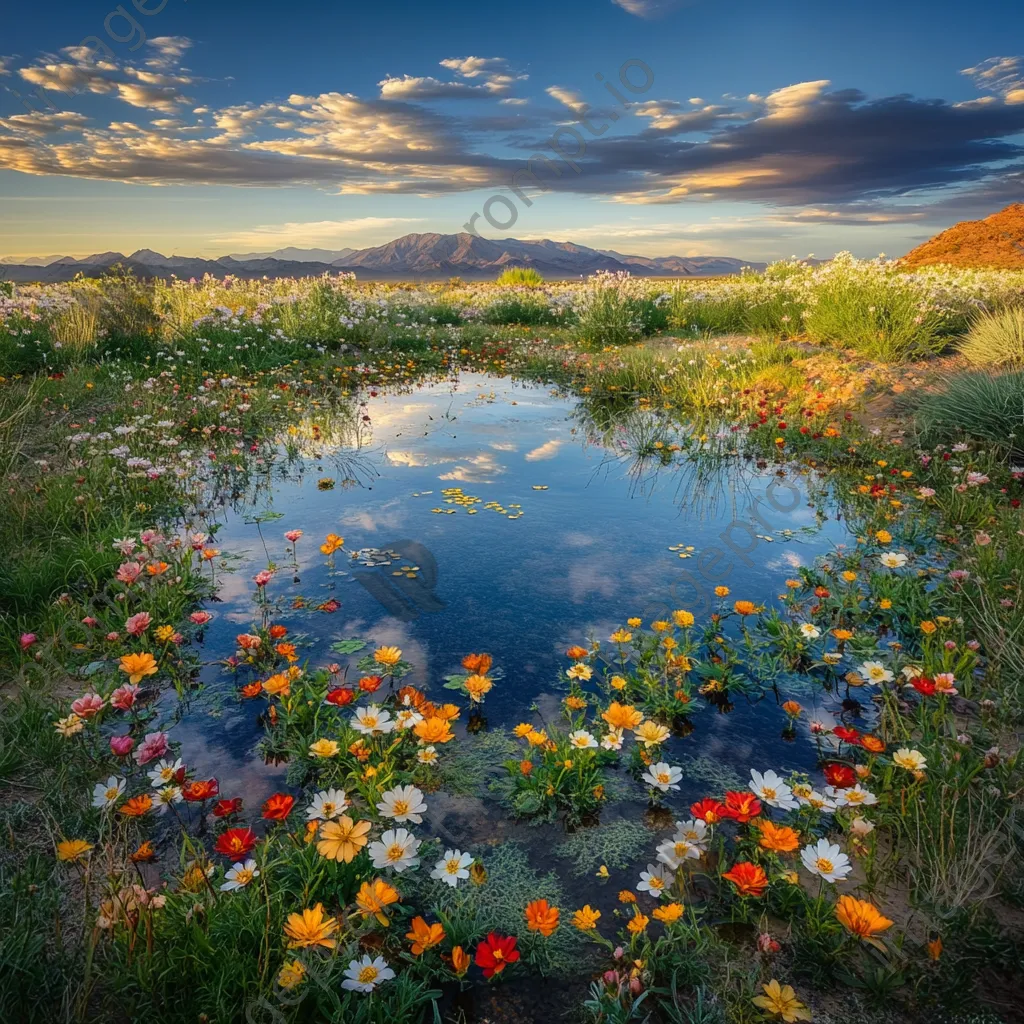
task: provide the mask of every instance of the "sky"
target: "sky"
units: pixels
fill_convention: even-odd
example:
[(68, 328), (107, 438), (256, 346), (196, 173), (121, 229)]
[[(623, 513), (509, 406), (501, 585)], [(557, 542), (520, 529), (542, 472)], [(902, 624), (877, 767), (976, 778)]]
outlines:
[(232, 0), (51, 0), (11, 10), (0, 43), (0, 257), (153, 249), (166, 254), (213, 256), (298, 246), (334, 249), (378, 245), (405, 233), (475, 231), (487, 238), (553, 238), (626, 253), (727, 256), (760, 261), (849, 250), (859, 256), (898, 255), (956, 221), (984, 216), (1024, 197), (1024, 11), (1019, 3), (979, 0), (968, 8), (939, 0), (865, 0), (855, 5), (688, 0), (522, 0), (511, 6), (474, 2), (304, 5)]

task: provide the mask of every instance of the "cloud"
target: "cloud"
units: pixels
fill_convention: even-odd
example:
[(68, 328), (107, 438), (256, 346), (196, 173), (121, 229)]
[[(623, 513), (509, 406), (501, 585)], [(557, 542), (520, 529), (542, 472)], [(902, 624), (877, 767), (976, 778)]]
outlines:
[(612, 0), (615, 4), (631, 14), (649, 20), (657, 19), (671, 13), (684, 5), (687, 0)]
[(378, 83), (381, 89), (380, 95), (384, 99), (473, 98), (489, 97), (495, 94), (485, 85), (471, 85), (460, 82), (445, 82), (431, 76), (417, 77), (406, 75), (400, 78), (394, 77), (386, 78)]
[(261, 225), (249, 229), (212, 239), (213, 243), (234, 246), (268, 247), (277, 248), (289, 245), (308, 246), (334, 242), (343, 243), (350, 240), (345, 236), (357, 233), (375, 231), (418, 222), (421, 218), (385, 217), (369, 216), (344, 220), (328, 220)]
[(5, 118), (0, 118), (0, 127), (41, 137), (59, 132), (81, 129), (90, 120), (82, 114), (63, 111), (33, 111), (25, 114), (18, 114)]
[(526, 461), (537, 461), (553, 459), (557, 456), (559, 448), (564, 444), (561, 440), (553, 439), (534, 449), (527, 453), (524, 457)]
[(1008, 104), (1024, 104), (1024, 57), (1014, 57), (995, 57), (989, 58), (974, 67), (963, 69), (960, 73), (971, 79), (979, 89), (1000, 96)]

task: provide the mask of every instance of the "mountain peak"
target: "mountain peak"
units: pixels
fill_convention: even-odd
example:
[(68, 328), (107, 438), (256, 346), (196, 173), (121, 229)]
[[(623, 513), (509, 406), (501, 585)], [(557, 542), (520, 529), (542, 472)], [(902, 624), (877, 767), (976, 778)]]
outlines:
[(946, 264), (956, 266), (1001, 269), (1024, 269), (1024, 203), (1014, 203), (1004, 209), (981, 220), (959, 222), (909, 252), (900, 262), (908, 268), (937, 264)]

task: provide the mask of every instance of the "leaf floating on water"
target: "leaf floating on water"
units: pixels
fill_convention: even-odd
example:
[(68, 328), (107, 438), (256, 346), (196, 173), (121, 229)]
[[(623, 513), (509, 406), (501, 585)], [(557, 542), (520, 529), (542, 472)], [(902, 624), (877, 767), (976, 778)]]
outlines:
[(532, 485), (532, 489), (536, 491), (544, 491), (549, 489), (548, 485)]
[(330, 649), (335, 652), (341, 654), (351, 654), (356, 653), (364, 649), (369, 645), (369, 641), (361, 638), (351, 638), (344, 640), (331, 644)]

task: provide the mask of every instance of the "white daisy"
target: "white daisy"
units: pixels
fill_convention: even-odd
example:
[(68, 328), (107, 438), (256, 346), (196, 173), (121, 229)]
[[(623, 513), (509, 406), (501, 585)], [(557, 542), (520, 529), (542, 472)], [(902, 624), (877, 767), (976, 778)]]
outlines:
[(828, 789), (827, 793), (834, 799), (837, 806), (857, 807), (862, 806), (870, 806), (877, 803), (877, 797), (858, 783), (855, 787), (837, 790)]
[(773, 807), (784, 810), (796, 809), (798, 805), (790, 787), (773, 770), (769, 770), (763, 774), (755, 770), (751, 770), (751, 781), (749, 785), (750, 790), (763, 801)]
[(379, 956), (373, 959), (366, 953), (360, 960), (352, 960), (344, 973), (344, 979), (341, 984), (343, 989), (364, 993), (371, 993), (376, 986), (395, 977), (395, 973), (388, 965), (386, 960)]
[(808, 639), (814, 639), (820, 637), (820, 629), (811, 623), (803, 623), (799, 625), (799, 630), (804, 637)]
[(396, 728), (402, 731), (413, 727), (423, 720), (423, 716), (412, 708), (402, 708), (396, 713), (395, 722)]
[(894, 677), (893, 672), (889, 670), (879, 661), (866, 661), (859, 666), (859, 673), (870, 682), (876, 684), (893, 681)]
[(432, 878), (441, 880), (453, 888), (457, 887), (459, 880), (469, 878), (469, 867), (473, 861), (473, 855), (449, 848), (441, 859), (437, 861), (431, 874)]
[(155, 802), (157, 806), (159, 813), (164, 814), (171, 805), (182, 802), (183, 799), (182, 790), (179, 786), (169, 785), (158, 790)]
[(382, 734), (390, 733), (395, 728), (395, 722), (391, 720), (390, 713), (378, 705), (368, 705), (357, 710), (354, 717), (350, 721), (352, 728), (365, 735)]
[(260, 873), (256, 866), (256, 860), (249, 859), (244, 862), (236, 862), (225, 874), (225, 881), (220, 887), (221, 891), (234, 891), (245, 887), (257, 877)]
[(421, 842), (404, 828), (385, 831), (379, 840), (369, 845), (368, 852), (374, 866), (379, 869), (390, 867), (398, 873), (419, 864), (418, 852)]
[(685, 840), (667, 840), (657, 846), (657, 859), (675, 871), (686, 859), (700, 859), (702, 852), (702, 848)]
[(927, 764), (927, 761), (924, 755), (919, 751), (904, 747), (896, 750), (892, 756), (893, 763), (909, 771), (923, 771)]
[(638, 891), (647, 892), (655, 898), (659, 898), (668, 891), (672, 881), (671, 875), (667, 874), (664, 868), (655, 864), (648, 864), (646, 871), (641, 871), (640, 880), (637, 886)]
[(624, 738), (624, 731), (620, 728), (611, 728), (605, 736), (601, 739), (600, 744), (603, 749), (611, 751), (618, 751), (622, 749)]
[(598, 747), (598, 740), (589, 732), (583, 729), (572, 732), (568, 737), (569, 744), (575, 749), (583, 750)]
[(126, 787), (126, 779), (111, 775), (105, 782), (98, 782), (94, 787), (93, 792), (92, 805), (97, 808), (108, 809), (116, 803), (124, 792)]
[(158, 789), (169, 784), (173, 781), (175, 776), (184, 765), (180, 758), (172, 762), (162, 758), (148, 773), (148, 777), (153, 787)]
[(650, 766), (648, 770), (642, 774), (641, 778), (652, 787), (664, 792), (680, 789), (678, 784), (682, 777), (682, 770), (676, 766), (671, 766), (664, 762), (659, 762)]
[(835, 810), (836, 805), (833, 799), (826, 795), (807, 786), (807, 792), (796, 793), (797, 799), (802, 806), (829, 813)]
[(425, 765), (431, 765), (437, 763), (438, 759), (438, 753), (435, 747), (431, 745), (419, 749), (416, 756), (419, 763)]
[(899, 568), (903, 566), (907, 563), (908, 559), (905, 554), (897, 552), (885, 552), (879, 556), (879, 560), (882, 565), (887, 568)]
[(423, 794), (417, 787), (410, 785), (396, 787), (383, 793), (380, 801), (376, 806), (383, 816), (391, 818), (398, 822), (410, 821), (416, 823), (422, 823), (422, 813), (428, 808), (423, 799)]
[(833, 844), (823, 838), (814, 845), (808, 845), (801, 850), (801, 859), (806, 869), (811, 873), (817, 875), (828, 882), (835, 882), (843, 880), (850, 872), (852, 868), (848, 858), (837, 844)]
[(306, 812), (307, 821), (323, 820), (327, 821), (339, 816), (348, 808), (350, 802), (344, 790), (334, 788), (317, 792)]

